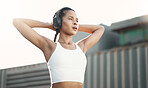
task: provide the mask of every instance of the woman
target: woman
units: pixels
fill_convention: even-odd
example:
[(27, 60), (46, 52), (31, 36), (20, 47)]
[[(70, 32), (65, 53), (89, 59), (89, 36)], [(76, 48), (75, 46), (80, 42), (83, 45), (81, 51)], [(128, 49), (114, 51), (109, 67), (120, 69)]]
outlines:
[[(68, 7), (65, 7), (56, 12), (53, 18), (53, 23), (46, 23), (29, 19), (22, 19), (16, 18), (12, 21), (14, 25), (20, 33), (28, 40), (40, 49), (43, 53), (50, 69), (52, 81), (52, 88), (82, 88), (83, 86), (84, 76), (86, 64), (87, 63), (85, 54), (89, 48), (91, 48), (94, 44), (98, 42), (104, 32), (104, 27), (97, 25), (78, 25), (78, 19), (76, 14), (74, 10)], [(45, 37), (40, 35), (31, 28), (35, 28), (34, 27), (48, 28), (53, 30), (56, 31), (55, 37), (53, 41)], [(78, 30), (83, 32), (90, 33), (91, 35), (83, 39), (76, 43), (75, 44), (72, 40), (72, 36), (76, 34)], [(56, 41), (56, 37), (59, 33), (59, 38), (57, 42)]]

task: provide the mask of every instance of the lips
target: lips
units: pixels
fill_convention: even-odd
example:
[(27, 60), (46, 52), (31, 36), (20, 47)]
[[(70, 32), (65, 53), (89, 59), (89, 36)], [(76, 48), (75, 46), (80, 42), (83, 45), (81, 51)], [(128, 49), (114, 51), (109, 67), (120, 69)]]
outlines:
[(72, 28), (75, 32), (77, 29), (77, 27), (72, 27)]

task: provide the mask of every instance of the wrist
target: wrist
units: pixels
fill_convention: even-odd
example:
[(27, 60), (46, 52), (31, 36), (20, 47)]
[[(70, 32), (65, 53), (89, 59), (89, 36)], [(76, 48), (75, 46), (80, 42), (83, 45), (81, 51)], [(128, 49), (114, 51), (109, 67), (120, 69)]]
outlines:
[(53, 23), (52, 22), (50, 23), (47, 22), (48, 27), (46, 27), (54, 31), (56, 30), (53, 28)]

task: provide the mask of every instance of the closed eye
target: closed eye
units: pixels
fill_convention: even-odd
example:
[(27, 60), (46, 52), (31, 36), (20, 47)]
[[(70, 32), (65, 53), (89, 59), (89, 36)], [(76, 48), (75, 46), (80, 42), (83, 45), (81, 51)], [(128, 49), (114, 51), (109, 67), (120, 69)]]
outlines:
[(68, 18), (70, 20), (74, 20), (72, 18)]
[[(70, 16), (69, 16), (68, 20), (74, 20), (74, 17)], [(76, 22), (78, 22), (78, 18), (76, 18)]]

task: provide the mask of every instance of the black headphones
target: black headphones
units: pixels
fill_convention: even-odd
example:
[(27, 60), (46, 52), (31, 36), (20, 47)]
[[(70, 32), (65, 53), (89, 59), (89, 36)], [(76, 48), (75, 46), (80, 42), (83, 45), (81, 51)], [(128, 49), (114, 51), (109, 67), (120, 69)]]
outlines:
[(56, 13), (53, 18), (53, 27), (57, 32), (61, 31), (59, 30), (62, 26), (62, 17), (61, 19), (60, 14), (61, 10), (60, 10), (57, 12)]

